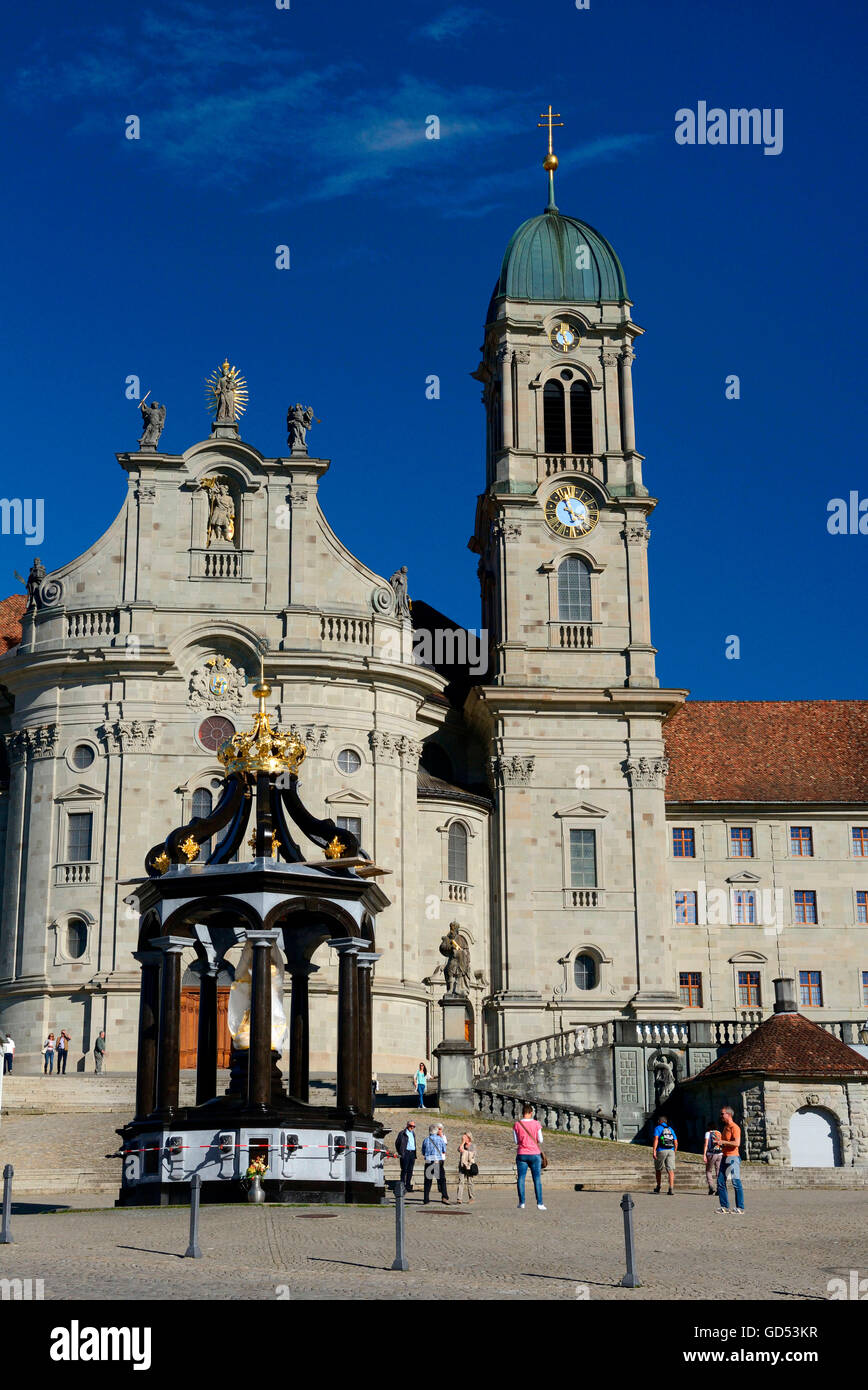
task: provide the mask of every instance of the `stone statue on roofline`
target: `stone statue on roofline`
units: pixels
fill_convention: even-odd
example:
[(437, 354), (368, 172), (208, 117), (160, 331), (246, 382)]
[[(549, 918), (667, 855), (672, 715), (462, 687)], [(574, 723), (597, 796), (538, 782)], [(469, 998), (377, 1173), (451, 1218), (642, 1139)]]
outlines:
[(144, 399), (139, 406), (143, 422), (143, 433), (139, 440), (139, 449), (147, 451), (156, 450), (158, 443), (164, 428), (166, 416), (166, 406), (154, 401), (149, 403)]
[(313, 407), (303, 407), (299, 402), (288, 409), (287, 417), (288, 445), (292, 453), (307, 453), (306, 435), (314, 420)]
[(395, 594), (397, 617), (402, 618), (410, 618), (411, 614), (410, 603), (408, 595), (407, 565), (403, 565), (389, 578), (389, 583)]

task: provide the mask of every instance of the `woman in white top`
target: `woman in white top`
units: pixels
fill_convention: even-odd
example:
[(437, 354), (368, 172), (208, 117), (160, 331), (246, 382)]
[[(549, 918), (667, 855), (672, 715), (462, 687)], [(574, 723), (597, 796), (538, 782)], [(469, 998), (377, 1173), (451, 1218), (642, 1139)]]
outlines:
[(3, 1048), (3, 1059), (4, 1073), (12, 1073), (15, 1048), (15, 1044), (11, 1035), (7, 1033)]
[(53, 1073), (55, 1050), (55, 1034), (49, 1033), (48, 1037), (43, 1046), (44, 1062), (44, 1075)]

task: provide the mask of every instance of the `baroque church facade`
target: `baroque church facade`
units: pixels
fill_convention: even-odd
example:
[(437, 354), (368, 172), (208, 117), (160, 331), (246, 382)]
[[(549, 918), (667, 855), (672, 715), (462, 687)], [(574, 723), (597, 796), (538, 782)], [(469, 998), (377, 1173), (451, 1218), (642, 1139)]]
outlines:
[[(318, 484), (331, 463), (308, 452), (311, 411), (290, 409), (287, 455), (269, 459), (239, 435), (242, 381), (227, 362), (215, 375), (215, 422), (210, 437), (175, 455), (160, 450), (165, 409), (146, 405), (139, 451), (117, 455), (129, 488), (117, 520), (80, 556), (46, 576), (36, 565), (26, 594), (0, 603), (0, 730), (4, 734), (0, 1029), (13, 1033), (23, 1067), (34, 1066), (47, 1031), (69, 1030), (75, 1066), (104, 1028), (113, 1070), (133, 1070), (138, 1012), (137, 916), (126, 901), (163, 829), (210, 810), (221, 773), (216, 750), (253, 718), (252, 685), (263, 660), (281, 728), (294, 727), (308, 750), (300, 775), (306, 803), (356, 835), (379, 867), (390, 904), (379, 917), (374, 985), (374, 1067), (383, 1073), (408, 1072), (440, 1042), (445, 935), (455, 921), (468, 951), (466, 1034), (480, 1051), (548, 1035), (577, 1023), (756, 1018), (772, 1009), (774, 976), (794, 977), (801, 1007), (817, 1020), (860, 1020), (868, 1011), (868, 710), (866, 702), (685, 703), (686, 690), (660, 688), (652, 643), (647, 554), (652, 497), (636, 445), (631, 381), (637, 326), (620, 261), (603, 235), (556, 209), (551, 178), (548, 207), (519, 228), (508, 245), (487, 316), (479, 368), (486, 420), (484, 489), (478, 499), (471, 548), (478, 556), (485, 652), (476, 663), (466, 635), (423, 601), (407, 602), (405, 571), (381, 577), (343, 547), (318, 504)], [(336, 1026), (336, 958), (322, 946), (311, 982), (311, 1066), (330, 1067)]]

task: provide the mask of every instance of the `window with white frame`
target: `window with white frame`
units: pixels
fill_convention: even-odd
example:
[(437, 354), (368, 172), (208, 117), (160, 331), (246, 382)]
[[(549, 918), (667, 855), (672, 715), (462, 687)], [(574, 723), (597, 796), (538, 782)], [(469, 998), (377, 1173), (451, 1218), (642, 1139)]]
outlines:
[(569, 834), (570, 866), (570, 886), (576, 888), (597, 887), (597, 861), (596, 832), (592, 829), (570, 829)]
[(92, 856), (93, 834), (93, 812), (69, 812), (67, 822), (67, 861), (72, 862), (89, 861)]
[(468, 883), (468, 837), (466, 827), (459, 822), (455, 822), (449, 827), (448, 836), (447, 871), (449, 881), (464, 884)]

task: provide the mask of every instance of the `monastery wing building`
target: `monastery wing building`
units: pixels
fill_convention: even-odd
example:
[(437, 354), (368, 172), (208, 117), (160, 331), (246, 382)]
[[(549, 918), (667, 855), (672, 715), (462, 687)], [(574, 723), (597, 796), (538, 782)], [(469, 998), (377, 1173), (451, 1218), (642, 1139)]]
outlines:
[[(24, 1069), (35, 1065), (46, 1032), (70, 1031), (74, 1067), (105, 1028), (113, 1071), (134, 1068), (138, 1009), (137, 916), (126, 901), (163, 829), (209, 811), (219, 782), (218, 747), (249, 720), (262, 655), (282, 728), (294, 728), (308, 749), (302, 776), (306, 804), (355, 835), (383, 868), (389, 905), (379, 916), (374, 994), (375, 1068), (406, 1073), (438, 1046), (446, 959), (458, 959), (467, 996), (466, 1036), (481, 1052), (549, 1035), (578, 1022), (756, 1019), (772, 1009), (774, 976), (794, 977), (800, 1007), (819, 1022), (862, 1019), (868, 1011), (868, 704), (861, 702), (685, 703), (685, 690), (661, 689), (655, 673), (647, 566), (651, 496), (636, 445), (631, 377), (637, 335), (623, 268), (605, 236), (556, 208), (550, 167), (549, 206), (518, 228), (507, 248), (488, 311), (480, 367), (486, 422), (484, 490), (477, 500), (471, 548), (478, 556), (484, 648), (407, 590), (405, 570), (381, 577), (350, 554), (330, 528), (317, 496), (328, 462), (308, 453), (312, 411), (291, 407), (287, 455), (269, 459), (239, 436), (244, 382), (226, 362), (212, 378), (215, 422), (209, 438), (173, 455), (160, 449), (165, 410), (145, 405), (139, 451), (117, 455), (129, 488), (117, 520), (82, 555), (47, 575), (35, 564), (26, 594), (0, 602), (0, 718), (4, 739), (0, 1029), (12, 1031)], [(324, 945), (311, 980), (311, 1066), (325, 1066), (334, 1049), (337, 965)], [(184, 999), (188, 1066), (195, 1059), (195, 973), (186, 969)]]

